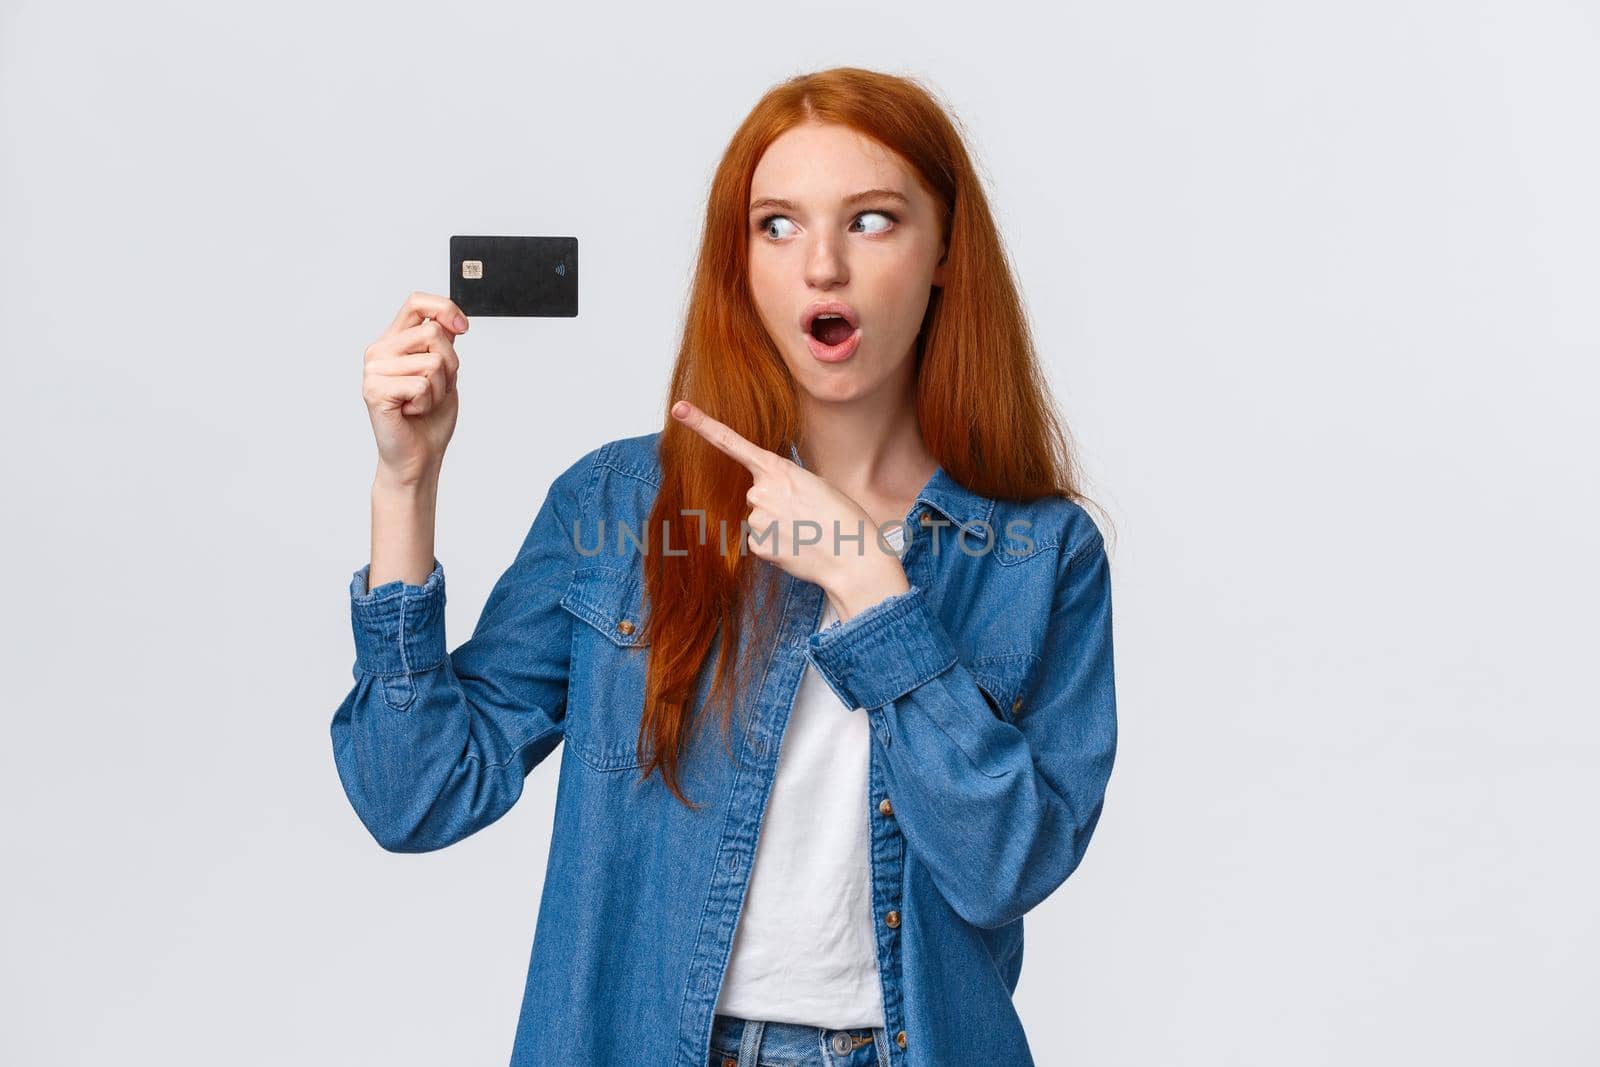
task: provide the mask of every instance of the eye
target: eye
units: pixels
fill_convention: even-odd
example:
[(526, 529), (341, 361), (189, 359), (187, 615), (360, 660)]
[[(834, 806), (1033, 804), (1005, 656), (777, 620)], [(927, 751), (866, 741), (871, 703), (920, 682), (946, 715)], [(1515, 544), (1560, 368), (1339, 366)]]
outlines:
[[(893, 216), (886, 212), (882, 211), (873, 210), (865, 212), (857, 216), (857, 220), (870, 216), (878, 216), (887, 220), (892, 224), (895, 220)], [(870, 232), (882, 232), (881, 228), (880, 230)]]
[(786, 216), (776, 215), (769, 215), (762, 219), (759, 226), (763, 232), (767, 232), (774, 223), (780, 221), (789, 221)]

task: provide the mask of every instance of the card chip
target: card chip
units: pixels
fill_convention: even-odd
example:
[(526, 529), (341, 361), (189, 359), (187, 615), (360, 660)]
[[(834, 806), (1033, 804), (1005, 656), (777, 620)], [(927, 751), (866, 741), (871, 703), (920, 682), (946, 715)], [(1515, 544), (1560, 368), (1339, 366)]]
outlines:
[(462, 277), (465, 279), (480, 279), (483, 275), (483, 268), (482, 261), (478, 260), (464, 260), (462, 263)]

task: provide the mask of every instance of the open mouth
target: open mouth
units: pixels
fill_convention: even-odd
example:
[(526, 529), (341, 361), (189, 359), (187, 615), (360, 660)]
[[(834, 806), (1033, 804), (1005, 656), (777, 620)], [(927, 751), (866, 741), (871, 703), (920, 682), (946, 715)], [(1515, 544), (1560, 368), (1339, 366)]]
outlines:
[(815, 358), (822, 362), (838, 363), (849, 359), (857, 349), (862, 337), (861, 329), (841, 320), (825, 320), (813, 326), (805, 335), (807, 344)]
[(850, 358), (862, 339), (859, 315), (852, 306), (840, 300), (825, 300), (812, 303), (802, 315), (800, 325), (806, 337), (806, 342), (814, 357), (821, 362), (838, 363)]
[(829, 348), (837, 347), (850, 337), (857, 330), (844, 317), (837, 315), (820, 315), (813, 320), (809, 331), (811, 336)]

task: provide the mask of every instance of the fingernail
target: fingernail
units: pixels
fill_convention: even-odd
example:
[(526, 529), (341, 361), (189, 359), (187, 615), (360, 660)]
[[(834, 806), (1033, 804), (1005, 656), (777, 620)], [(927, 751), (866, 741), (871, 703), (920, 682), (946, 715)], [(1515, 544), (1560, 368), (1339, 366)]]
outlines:
[(464, 332), (468, 329), (468, 324), (465, 318), (458, 316), (455, 320), (454, 327), (457, 333)]
[(674, 416), (681, 418), (687, 414), (688, 406), (686, 402), (680, 400), (674, 404), (671, 410)]

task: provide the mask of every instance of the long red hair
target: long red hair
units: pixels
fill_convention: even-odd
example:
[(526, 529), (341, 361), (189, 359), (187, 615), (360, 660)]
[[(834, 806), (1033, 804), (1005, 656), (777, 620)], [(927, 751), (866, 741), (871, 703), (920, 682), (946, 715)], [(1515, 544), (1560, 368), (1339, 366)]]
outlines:
[(740, 650), (754, 595), (773, 603), (779, 569), (743, 551), (750, 473), (669, 415), (670, 404), (685, 398), (754, 443), (784, 455), (801, 434), (794, 380), (757, 314), (748, 282), (748, 200), (754, 171), (766, 148), (787, 129), (809, 122), (839, 123), (875, 140), (901, 155), (940, 207), (947, 252), (946, 285), (933, 291), (917, 342), (917, 416), (925, 444), (951, 478), (974, 492), (998, 499), (1027, 500), (1050, 496), (1084, 500), (1071, 438), (1055, 411), (998, 230), (955, 121), (929, 90), (914, 79), (852, 67), (839, 67), (792, 78), (768, 90), (735, 132), (713, 176), (682, 339), (665, 399), (658, 450), (662, 479), (646, 530), (675, 549), (644, 553), (649, 663), (638, 749), (644, 779), (657, 769), (679, 802), (696, 809), (680, 789), (677, 759), (694, 723), (691, 704), (715, 645), (715, 671), (705, 709), (720, 708), (724, 739), (737, 700), (771, 645), (754, 642)]

